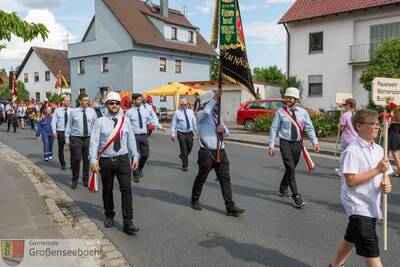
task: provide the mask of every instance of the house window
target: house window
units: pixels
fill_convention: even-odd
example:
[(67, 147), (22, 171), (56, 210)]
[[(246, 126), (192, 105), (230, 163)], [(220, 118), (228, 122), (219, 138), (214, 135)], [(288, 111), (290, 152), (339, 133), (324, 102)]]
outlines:
[(24, 73), (24, 83), (28, 83), (28, 73)]
[(167, 70), (166, 65), (167, 59), (165, 58), (160, 58), (160, 63), (159, 68), (160, 72), (166, 72), (166, 68)]
[(171, 39), (173, 40), (177, 40), (177, 28), (173, 27), (171, 29)]
[(108, 72), (109, 70), (108, 61), (108, 57), (102, 57), (101, 67), (101, 71), (104, 72)]
[(396, 22), (394, 23), (390, 23), (370, 26), (370, 47), (371, 45), (370, 51), (373, 53), (376, 49), (378, 45), (389, 38), (398, 37), (400, 36), (400, 22)]
[(323, 51), (323, 32), (318, 32), (316, 33), (310, 33), (309, 36), (309, 53), (322, 53)]
[(175, 73), (181, 73), (182, 71), (182, 61), (177, 59), (175, 61)]
[(309, 96), (322, 96), (323, 84), (323, 79), (322, 75), (312, 75), (308, 76), (308, 82)]
[(85, 94), (85, 88), (80, 88), (79, 91), (80, 94)]
[(194, 32), (193, 31), (189, 31), (189, 38), (188, 42), (190, 43), (194, 43)]
[(39, 72), (34, 72), (34, 80), (35, 82), (39, 82)]
[(50, 81), (50, 71), (45, 71), (45, 81)]
[(84, 74), (85, 72), (85, 60), (79, 60), (78, 69), (78, 74)]
[(36, 101), (40, 101), (40, 92), (36, 92), (35, 95)]

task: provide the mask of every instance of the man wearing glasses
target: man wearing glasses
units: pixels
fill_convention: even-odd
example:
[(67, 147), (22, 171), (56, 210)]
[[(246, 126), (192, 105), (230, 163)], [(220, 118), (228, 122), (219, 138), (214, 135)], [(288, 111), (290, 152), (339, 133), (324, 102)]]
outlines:
[(175, 144), (177, 138), (178, 139), (180, 148), (180, 154), (179, 156), (182, 162), (182, 169), (184, 172), (188, 171), (188, 157), (193, 147), (193, 140), (194, 132), (197, 132), (197, 126), (195, 114), (192, 110), (188, 108), (188, 103), (187, 99), (182, 99), (180, 102), (180, 108), (176, 111), (174, 113), (170, 130), (172, 140)]
[[(285, 198), (293, 198), (295, 207), (299, 208), (305, 205), (305, 203), (298, 192), (295, 177), (295, 170), (302, 152), (302, 131), (306, 132), (312, 143), (315, 152), (319, 152), (320, 150), (312, 122), (308, 113), (306, 110), (296, 105), (299, 98), (300, 98), (298, 88), (291, 87), (286, 90), (284, 97), (287, 107), (284, 107), (277, 110), (271, 127), (269, 139), (269, 148), (268, 153), (271, 157), (275, 155), (274, 141), (276, 136), (278, 135), (280, 140), (280, 149), (282, 158), (285, 168), (285, 172), (281, 181), (279, 191), (279, 195)], [(290, 197), (288, 189), (290, 187), (292, 194)]]
[[(105, 98), (105, 103), (107, 110), (105, 115), (97, 119), (93, 127), (90, 143), (90, 168), (95, 173), (100, 172), (102, 178), (103, 192), (103, 201), (106, 219), (103, 225), (107, 228), (113, 227), (115, 213), (113, 199), (113, 191), (114, 177), (116, 176), (120, 187), (123, 222), (123, 230), (127, 235), (132, 235), (139, 231), (139, 228), (135, 227), (132, 222), (133, 218), (131, 179), (132, 171), (138, 168), (138, 156), (136, 145), (135, 137), (131, 129), (129, 121), (126, 120), (120, 111), (121, 98), (119, 94), (115, 92), (109, 92)], [(132, 165), (129, 156), (130, 152), (132, 156)]]

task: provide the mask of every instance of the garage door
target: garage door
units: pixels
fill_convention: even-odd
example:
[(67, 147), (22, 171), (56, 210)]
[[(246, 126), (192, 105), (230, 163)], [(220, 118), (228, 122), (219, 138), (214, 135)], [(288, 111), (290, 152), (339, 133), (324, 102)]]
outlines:
[(236, 115), (238, 110), (240, 106), (241, 95), (240, 91), (235, 91), (233, 92), (223, 92), (222, 97), (222, 106), (221, 108), (223, 117), (225, 121), (236, 121)]

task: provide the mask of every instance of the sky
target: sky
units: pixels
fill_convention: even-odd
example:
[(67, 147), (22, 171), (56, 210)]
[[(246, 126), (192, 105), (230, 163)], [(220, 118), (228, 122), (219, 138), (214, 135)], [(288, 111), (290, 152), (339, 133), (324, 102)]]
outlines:
[[(94, 0), (0, 0), (1, 9), (8, 12), (15, 12), (22, 18), (30, 22), (40, 22), (45, 24), (50, 31), (49, 38), (44, 42), (39, 38), (34, 40), (30, 43), (23, 43), (20, 38), (13, 37), (11, 42), (4, 42), (8, 47), (0, 51), (0, 68), (12, 69), (20, 64), (31, 46), (37, 46), (61, 49), (67, 49), (67, 43), (75, 43), (80, 41), (94, 13)], [(295, 0), (239, 0), (248, 53), (249, 62), (251, 67), (265, 67), (276, 65), (283, 70), (287, 67), (285, 65), (286, 55), (286, 34), (283, 26), (276, 24)], [(192, 24), (199, 28), (202, 35), (209, 41), (211, 33), (211, 26), (215, 0), (169, 0), (169, 7), (182, 11), (186, 7), (188, 18)], [(158, 4), (160, 0), (152, 0), (153, 3)]]

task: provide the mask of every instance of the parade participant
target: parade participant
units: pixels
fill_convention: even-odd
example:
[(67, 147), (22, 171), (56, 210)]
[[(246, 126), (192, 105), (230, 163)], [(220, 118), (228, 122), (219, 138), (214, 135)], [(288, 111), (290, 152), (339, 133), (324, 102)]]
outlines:
[(5, 120), (5, 108), (3, 104), (1, 102), (0, 104), (0, 126)]
[(148, 138), (147, 125), (151, 123), (157, 127), (160, 131), (165, 132), (165, 130), (158, 122), (151, 117), (150, 113), (146, 110), (142, 104), (141, 94), (132, 94), (132, 108), (126, 112), (125, 117), (130, 123), (132, 130), (135, 135), (136, 143), (139, 154), (139, 167), (134, 171), (133, 176), (133, 181), (138, 184), (139, 178), (144, 176), (143, 169), (147, 160), (149, 156), (150, 151)]
[(396, 173), (392, 175), (394, 176), (392, 177), (400, 177), (400, 159), (399, 155), (400, 145), (400, 111), (399, 109), (395, 109), (393, 113), (393, 116), (389, 118), (390, 123), (390, 127), (388, 129), (388, 150), (391, 151), (396, 167)]
[(200, 102), (200, 98), (198, 93), (197, 92), (193, 95), (195, 96), (195, 101), (193, 105), (193, 110), (196, 114), (200, 109), (200, 105), (201, 106)]
[(40, 141), (39, 137), (41, 134), (43, 144), (44, 156), (44, 160), (47, 161), (52, 159), (53, 153), (53, 142), (54, 142), (52, 126), (51, 127), (52, 119), (52, 111), (51, 107), (47, 107), (41, 117), (38, 121), (37, 126), (37, 131), (36, 136), (39, 141)]
[(95, 111), (89, 107), (89, 97), (85, 94), (79, 94), (78, 99), (80, 106), (72, 110), (65, 129), (65, 139), (66, 145), (70, 147), (71, 156), (72, 178), (71, 188), (76, 190), (79, 177), (80, 165), (81, 159), (83, 162), (83, 174), (82, 178), (84, 186), (88, 187), (89, 171), (89, 150), (90, 136), (94, 122), (97, 118)]
[[(133, 205), (131, 183), (132, 171), (138, 168), (138, 155), (136, 146), (135, 137), (131, 129), (129, 121), (125, 121), (121, 108), (121, 98), (119, 94), (115, 92), (109, 92), (104, 99), (107, 110), (106, 115), (97, 119), (93, 127), (90, 143), (90, 167), (92, 171), (101, 174), (103, 189), (103, 201), (106, 219), (103, 225), (107, 228), (113, 227), (115, 214), (114, 210), (113, 193), (114, 176), (116, 176), (120, 187), (123, 222), (123, 230), (127, 235), (132, 235), (139, 231), (139, 228), (135, 227), (132, 222), (133, 218)], [(132, 165), (131, 162), (128, 152), (132, 154)], [(99, 150), (101, 154), (99, 160), (98, 157)]]
[(62, 170), (66, 170), (67, 169), (65, 160), (64, 156), (65, 136), (65, 129), (72, 110), (70, 107), (70, 98), (67, 96), (63, 96), (61, 99), (62, 106), (58, 108), (55, 109), (52, 121), (52, 125), (53, 135), (58, 141), (58, 155)]
[[(298, 191), (295, 176), (295, 170), (300, 158), (303, 147), (302, 141), (303, 135), (303, 131), (305, 131), (310, 139), (316, 152), (320, 150), (311, 119), (307, 111), (301, 107), (297, 106), (297, 102), (300, 98), (298, 88), (291, 87), (286, 90), (284, 97), (287, 106), (277, 110), (271, 127), (269, 139), (269, 148), (268, 153), (271, 157), (275, 155), (275, 150), (274, 146), (275, 142), (275, 138), (278, 134), (280, 141), (280, 151), (285, 168), (285, 172), (281, 181), (279, 191), (279, 195), (285, 198), (293, 198), (295, 207), (299, 208), (306, 205)], [(293, 196), (289, 196), (288, 187), (290, 187)], [(307, 157), (308, 153), (303, 156)]]
[(152, 101), (151, 97), (146, 95), (147, 94), (142, 94), (142, 105), (147, 111), (150, 115), (151, 118), (154, 123), (151, 123), (147, 125), (148, 133), (148, 135), (152, 135), (151, 134), (154, 129), (156, 125), (159, 125), (159, 121), (157, 116), (154, 110), (152, 105)]
[(232, 199), (231, 181), (228, 158), (224, 148), (225, 147), (223, 139), (221, 143), (221, 157), (220, 162), (216, 162), (217, 137), (217, 133), (221, 133), (225, 137), (229, 136), (229, 131), (221, 119), (221, 126), (217, 126), (217, 115), (216, 104), (222, 93), (218, 91), (214, 94), (211, 90), (201, 96), (201, 101), (202, 107), (196, 115), (197, 125), (200, 143), (200, 149), (198, 152), (198, 163), (199, 169), (192, 188), (191, 207), (195, 210), (202, 210), (199, 201), (203, 186), (207, 178), (210, 171), (214, 169), (220, 184), (222, 193), (225, 203), (227, 216), (232, 216), (237, 217), (246, 211), (237, 207), (236, 206)]
[(351, 144), (347, 148), (342, 154), (340, 161), (342, 172), (341, 200), (349, 220), (346, 232), (344, 238), (339, 244), (336, 254), (335, 260), (328, 266), (335, 267), (344, 265), (354, 246), (356, 247), (356, 253), (365, 258), (368, 267), (381, 267), (382, 265), (379, 255), (379, 249), (378, 238), (376, 232), (376, 221), (383, 218), (380, 207), (381, 197), (381, 191), (388, 194), (391, 190), (391, 185), (390, 180), (386, 183), (382, 182), (383, 173), (390, 174), (392, 170), (388, 160), (383, 160), (384, 156), (384, 152), (382, 148), (374, 142), (379, 130), (378, 113), (371, 110), (360, 110), (355, 113), (352, 118), (353, 126), (359, 137)]
[(17, 109), (17, 118), (20, 126), (23, 130), (25, 128), (26, 112), (27, 109), (23, 100), (21, 100)]
[(11, 101), (13, 100), (11, 99), (9, 99), (9, 101), (5, 108), (7, 121), (7, 132), (9, 132), (11, 124), (13, 125), (14, 133), (16, 132), (17, 124), (16, 112), (17, 108), (15, 103)]
[(356, 108), (356, 103), (354, 99), (350, 98), (345, 100), (344, 109), (345, 107), (345, 112), (341, 114), (340, 121), (340, 130), (342, 131), (342, 135), (341, 140), (342, 151), (344, 151), (348, 145), (355, 141), (358, 135), (356, 131), (354, 129), (351, 122), (351, 119)]
[(185, 99), (181, 99), (180, 104), (180, 108), (174, 112), (170, 129), (170, 132), (172, 136), (172, 140), (175, 144), (177, 138), (179, 142), (180, 150), (180, 154), (179, 156), (182, 162), (182, 171), (188, 171), (188, 157), (192, 149), (193, 145), (193, 140), (194, 132), (197, 132), (197, 128), (196, 119), (194, 112), (188, 108), (188, 101)]

